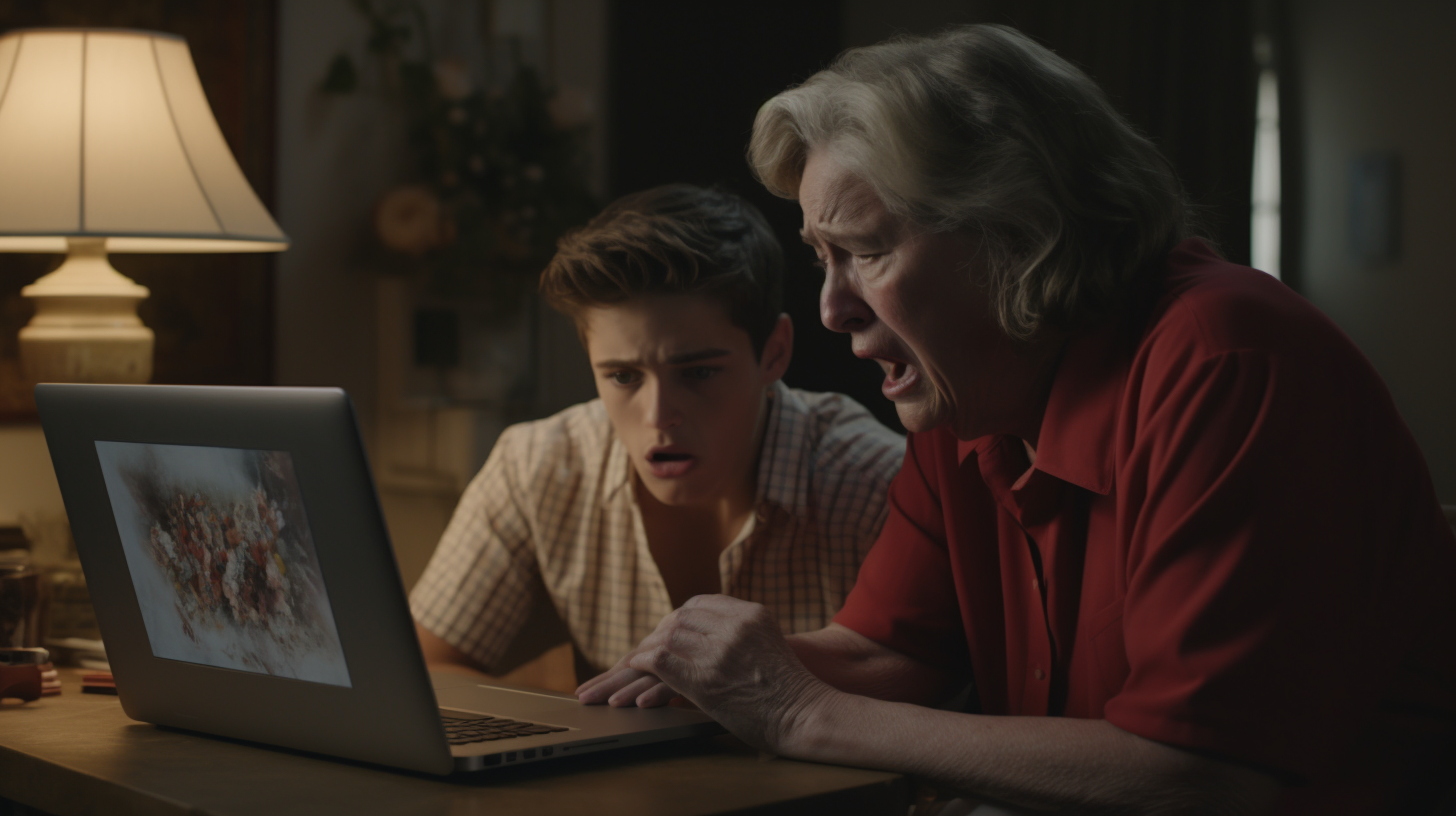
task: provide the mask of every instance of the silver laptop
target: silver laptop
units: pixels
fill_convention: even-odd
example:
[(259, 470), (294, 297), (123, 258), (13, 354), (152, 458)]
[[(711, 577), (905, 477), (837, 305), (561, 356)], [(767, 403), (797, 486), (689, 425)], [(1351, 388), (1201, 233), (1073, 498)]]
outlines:
[(462, 674), (427, 673), (350, 403), (339, 389), (41, 384), (35, 399), (125, 713), (141, 721), (436, 774), (503, 767), (722, 731), (708, 716), (692, 710), (589, 707), (564, 694), (492, 684)]

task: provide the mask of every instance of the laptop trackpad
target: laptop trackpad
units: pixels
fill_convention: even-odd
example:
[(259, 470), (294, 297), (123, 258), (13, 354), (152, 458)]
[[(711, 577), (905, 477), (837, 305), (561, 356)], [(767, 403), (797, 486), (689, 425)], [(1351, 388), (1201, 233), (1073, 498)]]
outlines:
[(519, 690), (481, 684), (477, 682), (469, 686), (458, 686), (436, 690), (437, 703), (442, 708), (450, 708), (507, 717), (567, 709), (580, 708), (580, 703), (573, 697), (550, 693)]

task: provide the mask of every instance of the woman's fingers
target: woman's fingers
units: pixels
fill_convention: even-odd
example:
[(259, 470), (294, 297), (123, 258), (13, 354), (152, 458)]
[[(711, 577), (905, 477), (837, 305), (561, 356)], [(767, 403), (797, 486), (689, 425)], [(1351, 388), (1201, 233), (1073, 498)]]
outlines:
[(609, 696), (606, 701), (609, 705), (617, 707), (635, 706), (637, 697), (649, 689), (662, 683), (658, 678), (649, 674), (644, 674), (636, 680), (618, 689)]
[(705, 595), (692, 598), (680, 608), (664, 618), (655, 631), (610, 670), (581, 684), (576, 690), (577, 698), (584, 704), (638, 705), (645, 707), (663, 705), (680, 694), (670, 684), (687, 679), (674, 675), (674, 667), (690, 666), (700, 662), (705, 663), (706, 675), (714, 675), (720, 661), (713, 658), (712, 640), (720, 639), (725, 630), (732, 631), (734, 619), (743, 616), (754, 605), (722, 595)]
[(644, 677), (645, 673), (626, 666), (625, 661), (609, 671), (589, 680), (577, 689), (576, 695), (581, 703), (594, 704), (605, 702), (619, 690), (636, 682)]
[[(659, 681), (650, 670), (651, 662), (641, 662), (641, 655), (658, 651), (661, 644), (682, 637), (673, 634), (673, 630), (665, 631), (660, 628), (619, 662), (614, 668), (590, 680), (578, 687), (576, 694), (580, 702), (587, 704), (597, 704), (611, 701), (612, 705), (628, 705), (634, 696)], [(630, 696), (623, 693), (629, 687), (637, 690)], [(652, 681), (644, 685), (643, 680)]]
[(636, 705), (640, 708), (647, 708), (664, 706), (676, 699), (685, 699), (675, 690), (666, 683), (659, 682), (636, 698)]

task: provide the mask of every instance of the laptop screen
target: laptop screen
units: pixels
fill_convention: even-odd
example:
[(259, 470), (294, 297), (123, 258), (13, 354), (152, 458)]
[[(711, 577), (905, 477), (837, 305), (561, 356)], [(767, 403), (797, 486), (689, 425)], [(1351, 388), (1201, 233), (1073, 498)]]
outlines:
[(95, 441), (95, 447), (152, 652), (156, 657), (346, 687), (352, 686), (290, 455), (286, 452), (213, 447)]

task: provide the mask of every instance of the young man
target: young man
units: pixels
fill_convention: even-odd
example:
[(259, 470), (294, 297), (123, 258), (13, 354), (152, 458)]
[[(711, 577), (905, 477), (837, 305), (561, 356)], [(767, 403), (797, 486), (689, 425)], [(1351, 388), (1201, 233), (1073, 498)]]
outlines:
[(456, 665), (494, 672), (537, 605), (549, 600), (569, 629), (578, 654), (596, 672), (609, 667), (654, 629), (660, 619), (694, 595), (723, 593), (766, 605), (788, 633), (825, 626), (842, 604), (886, 516), (886, 492), (901, 463), (905, 442), (847, 396), (790, 390), (779, 382), (792, 354), (792, 323), (781, 311), (782, 251), (758, 210), (732, 194), (679, 183), (620, 198), (584, 228), (564, 237), (540, 284), (547, 301), (574, 319), (590, 359), (600, 398), (506, 430), (464, 495), (425, 573), (410, 595), (426, 660), (433, 666)]

